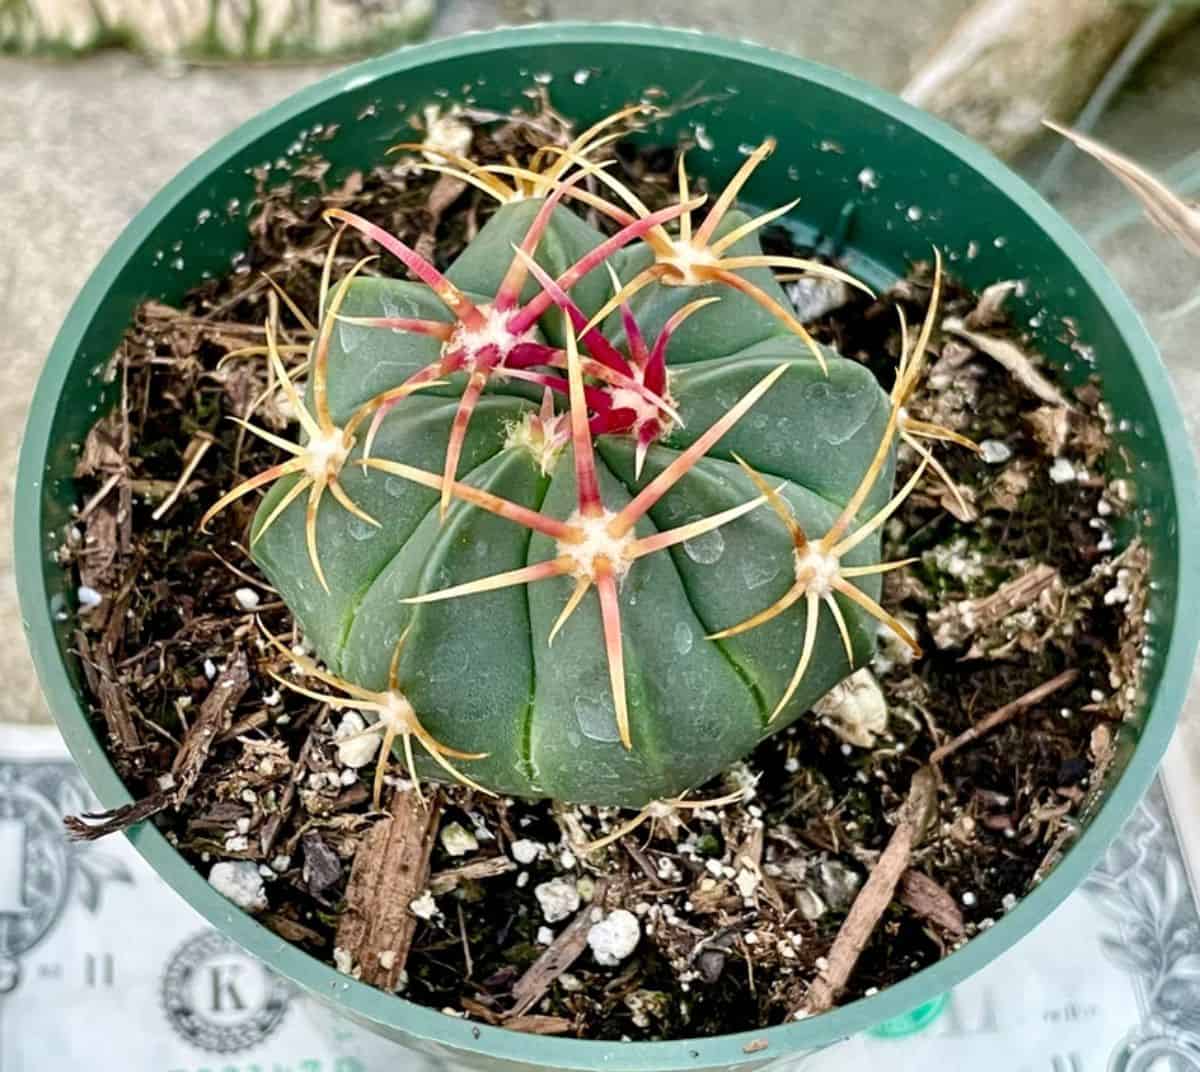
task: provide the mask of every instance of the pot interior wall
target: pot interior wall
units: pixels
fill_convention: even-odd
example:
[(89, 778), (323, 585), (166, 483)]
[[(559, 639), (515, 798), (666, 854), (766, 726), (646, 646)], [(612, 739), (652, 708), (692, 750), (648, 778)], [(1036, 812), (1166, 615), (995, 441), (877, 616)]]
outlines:
[[(173, 303), (207, 275), (226, 272), (243, 246), (254, 194), (253, 169), (270, 166), (272, 181), (282, 181), (301, 150), (313, 149), (331, 161), (331, 184), (353, 169), (380, 164), (388, 146), (412, 136), (407, 118), (428, 104), (469, 100), (499, 112), (528, 103), (528, 90), (546, 84), (557, 109), (581, 122), (593, 120), (645, 94), (675, 111), (645, 136), (660, 142), (688, 133), (701, 145), (689, 157), (690, 170), (723, 180), (765, 135), (775, 135), (780, 147), (748, 186), (747, 200), (765, 207), (802, 197), (793, 217), (804, 232), (844, 251), (848, 267), (876, 285), (885, 285), (936, 243), (948, 257), (950, 271), (974, 287), (1009, 278), (1023, 281), (1012, 301), (1018, 323), (1030, 325), (1041, 351), (1074, 382), (1096, 370), (1124, 431), (1119, 435), (1135, 461), (1140, 504), (1155, 559), (1153, 648), (1165, 654), (1174, 622), (1179, 580), (1178, 522), (1166, 445), (1146, 381), (1113, 314), (1060, 244), (986, 175), (924, 132), (895, 117), (895, 100), (820, 70), (735, 45), (721, 58), (702, 55), (703, 38), (647, 31), (626, 42), (594, 31), (563, 40), (526, 34), (519, 49), (481, 42), (459, 49), (445, 48), (437, 65), (411, 68), (403, 55), (353, 69), (335, 80), (306, 107), (285, 106), (257, 122), (258, 137), (231, 154), (219, 147), (165, 194), (174, 202), (138, 219), (110, 257), (125, 260), (115, 275), (102, 271), (89, 284), (55, 349), (74, 355), (61, 387), (43, 382), (36, 405), (53, 410), (46, 452), (25, 475), (42, 478), (38, 524), (43, 558), (39, 577), (23, 580), (27, 618), (32, 605), (60, 610), (73, 601), (68, 582), (49, 557), (70, 521), (74, 494), (71, 475), (79, 445), (92, 422), (115, 399), (119, 384), (105, 383), (101, 373), (136, 305), (147, 297)], [(42, 679), (62, 671), (46, 662), (57, 659), (78, 682), (76, 660), (70, 653), (70, 614), (57, 621), (58, 652), (39, 656)], [(718, 1059), (682, 1043), (640, 1067), (698, 1067)], [(358, 1000), (358, 1014), (395, 1024), (394, 999)], [(127, 799), (109, 769), (90, 778), (107, 806)], [(546, 1039), (525, 1044), (534, 1064), (551, 1064)], [(944, 976), (908, 992), (914, 1005), (951, 980)], [(791, 1026), (787, 1046), (818, 1038), (805, 1024)], [(1150, 697), (1159, 685), (1162, 659), (1153, 659), (1146, 679)], [(48, 685), (52, 703), (64, 725), (71, 719)], [(101, 764), (99, 743), (88, 736), (83, 747)], [(71, 725), (76, 752), (90, 730)], [(611, 1067), (630, 1067), (614, 1053), (602, 1059)], [(750, 1063), (779, 1057), (775, 1044)], [(875, 1019), (902, 1011), (880, 1003)], [(798, 69), (798, 75), (781, 73), (780, 62)]]

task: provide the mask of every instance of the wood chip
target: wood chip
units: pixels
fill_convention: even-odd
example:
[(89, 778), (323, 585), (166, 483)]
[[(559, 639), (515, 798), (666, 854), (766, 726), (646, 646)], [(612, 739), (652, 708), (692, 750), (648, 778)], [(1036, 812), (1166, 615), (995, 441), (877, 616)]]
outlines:
[(955, 318), (947, 318), (942, 325), (944, 331), (961, 337), (1006, 369), (1017, 383), (1036, 397), (1052, 405), (1069, 408), (1068, 401), (1055, 386), (1040, 373), (1029, 356), (1010, 340), (967, 330), (962, 320)]
[(457, 868), (440, 871), (433, 874), (429, 882), (429, 889), (434, 896), (439, 896), (454, 890), (461, 882), (480, 880), (496, 877), (517, 870), (517, 864), (507, 856), (497, 856), (467, 864)]
[(575, 1026), (573, 1022), (562, 1017), (546, 1015), (529, 1014), (513, 1018), (504, 1022), (506, 1029), (537, 1035), (561, 1035), (571, 1032)]
[(898, 898), (900, 903), (912, 910), (919, 917), (931, 923), (953, 937), (961, 937), (965, 931), (965, 925), (959, 905), (952, 895), (933, 879), (920, 871), (911, 869), (905, 871), (901, 879)]
[(359, 843), (345, 896), (345, 909), (338, 921), (335, 945), (350, 955), (363, 981), (389, 992), (395, 991), (406, 964), (418, 921), (409, 906), (428, 887), (431, 853), (435, 843), (442, 804), (440, 792), (424, 805), (414, 790), (393, 792), (388, 817), (377, 822)]
[(963, 747), (1034, 706), (1055, 692), (1074, 683), (1079, 676), (1078, 669), (1068, 669), (987, 715), (974, 725), (934, 751), (930, 758), (930, 763), (939, 763)]
[[(1013, 613), (1030, 605), (1057, 582), (1062, 585), (1057, 570), (1047, 564), (1037, 564), (1003, 585), (986, 597), (955, 601), (932, 611), (927, 616), (927, 623), (936, 646), (943, 650), (962, 646), (972, 637), (985, 633)], [(973, 649), (964, 657), (972, 658), (985, 653)]]
[(232, 722), (232, 713), (249, 687), (250, 679), (249, 667), (244, 651), (238, 649), (226, 663), (184, 737), (171, 769), (172, 784), (130, 804), (107, 811), (66, 817), (63, 822), (72, 840), (93, 840), (128, 828), (170, 807), (178, 807), (187, 798), (207, 759), (213, 744)]
[(325, 715), (314, 723), (308, 734), (290, 774), (288, 782), (280, 796), (277, 808), (274, 813), (267, 818), (260, 832), (260, 852), (263, 857), (269, 856), (284, 822), (291, 812), (300, 780), (308, 770), (308, 761), (312, 751), (317, 733), (325, 725)]
[(865, 883), (859, 892), (839, 930), (827, 957), (828, 965), (810, 986), (804, 1006), (806, 1013), (814, 1014), (831, 1009), (843, 989), (885, 910), (892, 901), (900, 877), (908, 868), (912, 850), (919, 841), (936, 807), (936, 779), (930, 767), (923, 767), (915, 774), (892, 835)]
[(89, 684), (97, 696), (110, 738), (118, 747), (117, 754), (128, 759), (136, 754), (142, 746), (141, 737), (125, 699), (124, 690), (116, 683), (116, 673), (108, 647), (102, 643), (94, 650), (84, 630), (76, 630), (75, 637), (77, 650), (84, 665)]
[(609, 885), (607, 879), (600, 879), (596, 883), (592, 901), (581, 908), (563, 931), (514, 984), (511, 992), (514, 1003), (505, 1019), (520, 1018), (542, 998), (556, 979), (571, 967), (587, 947), (587, 935), (593, 924), (592, 910), (602, 905)]

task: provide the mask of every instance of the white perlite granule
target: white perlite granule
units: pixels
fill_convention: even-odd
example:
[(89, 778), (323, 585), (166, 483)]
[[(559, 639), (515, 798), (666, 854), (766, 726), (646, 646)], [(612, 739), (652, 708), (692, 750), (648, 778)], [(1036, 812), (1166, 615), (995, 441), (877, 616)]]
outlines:
[(225, 897), (239, 907), (249, 912), (264, 911), (268, 906), (263, 879), (258, 870), (258, 866), (253, 861), (223, 861), (213, 865), (208, 876), (209, 884)]
[(627, 910), (619, 909), (612, 912), (589, 929), (587, 940), (597, 963), (603, 966), (615, 966), (632, 954), (640, 939), (640, 927), (636, 916)]
[(528, 865), (534, 862), (542, 851), (542, 843), (529, 839), (520, 839), (513, 842), (511, 846), (512, 857), (520, 864)]
[(826, 720), (837, 735), (846, 743), (862, 748), (874, 747), (877, 736), (886, 732), (888, 724), (888, 708), (880, 686), (869, 670), (862, 668), (834, 687), (813, 705), (813, 711)]
[(338, 743), (338, 761), (344, 767), (357, 770), (369, 764), (374, 758), (380, 746), (380, 738), (378, 733), (365, 734), (366, 721), (358, 711), (348, 711), (343, 716), (335, 731), (335, 739)]
[(580, 894), (574, 882), (558, 879), (536, 885), (534, 892), (547, 922), (554, 923), (566, 919), (579, 909), (581, 902)]
[(1057, 457), (1049, 469), (1050, 479), (1055, 483), (1061, 484), (1076, 480), (1076, 470), (1070, 461), (1062, 457)]
[(409, 908), (415, 916), (426, 921), (431, 920), (439, 911), (435, 900), (429, 889), (424, 892), (410, 902)]

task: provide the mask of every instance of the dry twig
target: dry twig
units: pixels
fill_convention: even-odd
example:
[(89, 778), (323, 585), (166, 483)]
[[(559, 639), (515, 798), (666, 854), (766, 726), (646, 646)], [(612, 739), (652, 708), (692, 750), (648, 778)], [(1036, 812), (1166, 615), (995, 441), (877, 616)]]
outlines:
[(1068, 669), (987, 715), (968, 729), (934, 751), (930, 757), (930, 763), (939, 763), (963, 747), (1039, 703), (1053, 693), (1074, 683), (1080, 673), (1075, 669)]
[(895, 829), (873, 870), (857, 896), (840, 928), (828, 955), (828, 966), (810, 985), (805, 1004), (806, 1011), (812, 1015), (830, 1009), (845, 986), (863, 950), (870, 939), (881, 916), (891, 902), (901, 876), (908, 868), (912, 850), (919, 841), (936, 803), (936, 780), (930, 767), (922, 767), (914, 776)]

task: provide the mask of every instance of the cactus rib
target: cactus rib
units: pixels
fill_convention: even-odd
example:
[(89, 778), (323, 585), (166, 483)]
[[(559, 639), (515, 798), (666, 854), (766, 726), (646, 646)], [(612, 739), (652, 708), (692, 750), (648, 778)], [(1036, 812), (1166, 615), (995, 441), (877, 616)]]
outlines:
[(811, 541), (785, 500), (770, 491), (762, 477), (741, 459), (736, 459), (787, 527), (793, 543), (794, 584), (775, 603), (737, 624), (708, 635), (712, 641), (737, 636), (768, 623), (803, 598), (805, 602), (805, 629), (800, 657), (785, 691), (769, 718), (773, 721), (789, 702), (807, 670), (814, 648), (819, 611), (823, 603), (829, 609), (844, 645), (849, 668), (855, 662), (849, 632), (835, 594), (840, 593), (887, 627), (919, 656), (921, 648), (908, 629), (852, 583), (852, 579), (888, 572), (910, 564), (913, 559), (854, 567), (843, 567), (840, 559), (874, 533), (889, 518), (915, 488), (929, 463), (925, 458), (905, 484), (889, 501), (856, 529), (848, 531), (880, 474), (899, 424), (900, 407), (894, 398), (887, 427), (872, 461), (857, 488), (824, 536)]
[[(795, 321), (773, 270), (809, 269), (861, 287), (838, 270), (763, 253), (755, 234), (792, 206), (747, 216), (735, 202), (774, 144), (768, 139), (745, 161), (702, 219), (681, 156), (678, 203), (653, 212), (595, 156), (633, 108), (521, 163), (482, 165), (441, 152), (427, 169), (465, 179), (502, 204), (444, 273), (393, 234), (340, 208), (327, 218), (362, 235), (396, 257), (419, 282), (351, 274), (333, 288), (327, 259), (314, 324), (297, 315), (297, 336), (279, 338), (279, 303), (294, 304), (272, 284), (265, 352), (300, 425), (303, 446), (245, 424), (286, 456), (213, 507), (286, 477), (264, 499), (255, 522), (253, 552), (322, 660), (296, 661), (318, 684), (288, 683), (313, 698), (366, 711), (385, 743), (374, 778), (378, 798), (392, 746), (416, 775), (447, 777), (491, 791), (632, 808), (636, 813), (618, 832), (731, 800), (699, 801), (687, 796), (865, 661), (880, 622), (916, 650), (916, 638), (880, 605), (881, 575), (909, 562), (880, 562), (880, 528), (936, 462), (927, 441), (967, 444), (949, 429), (912, 418), (904, 407), (925, 367), (941, 291), (941, 259), (935, 265), (931, 308), (914, 340), (903, 317), (896, 383), (888, 396), (866, 366), (819, 347)], [(617, 203), (602, 211), (617, 224), (606, 237), (565, 205), (585, 181)], [(282, 363), (309, 334), (307, 398)], [(892, 495), (897, 443), (919, 454), (915, 470)], [(327, 490), (343, 508), (320, 515), (320, 537), (332, 592), (317, 556), (317, 506)]]
[[(715, 238), (717, 229), (733, 207), (739, 193), (759, 165), (775, 150), (776, 141), (768, 137), (753, 151), (721, 193), (704, 220), (694, 232), (691, 208), (679, 217), (679, 238), (672, 238), (663, 226), (654, 227), (645, 237), (654, 254), (654, 262), (628, 282), (595, 314), (588, 327), (596, 326), (652, 282), (671, 287), (696, 287), (715, 282), (740, 291), (767, 311), (801, 339), (821, 366), (825, 364), (824, 354), (804, 325), (788, 310), (756, 284), (736, 273), (747, 268), (789, 268), (836, 280), (871, 294), (870, 288), (851, 275), (813, 260), (775, 255), (724, 256), (733, 245), (795, 208), (796, 200), (746, 221), (721, 237)], [(639, 217), (646, 218), (646, 206), (613, 176), (596, 176), (625, 200)], [(689, 203), (689, 187), (683, 154), (678, 165), (680, 203)]]
[[(445, 482), (440, 503), (440, 517), (445, 518), (470, 418), (488, 381), (512, 357), (516, 368), (523, 363), (542, 364), (549, 349), (533, 341), (532, 331), (549, 304), (544, 291), (521, 308), (518, 299), (528, 273), (527, 259), (520, 254), (533, 255), (566, 188), (582, 176), (581, 172), (556, 190), (544, 201), (508, 269), (492, 304), (478, 307), (432, 265), (401, 240), (359, 216), (341, 209), (330, 210), (326, 215), (350, 225), (391, 252), (432, 289), (458, 322), (443, 342), (440, 360), (415, 373), (394, 393), (378, 401), (363, 452), (368, 455), (383, 418), (400, 401), (402, 388), (462, 370), (470, 376), (456, 415), (445, 457)], [(641, 220), (635, 220), (588, 253), (568, 269), (558, 283), (565, 288), (571, 286), (623, 246), (641, 237), (648, 229), (687, 210), (687, 206), (674, 206)], [(436, 336), (435, 322), (424, 322), (419, 330)]]
[(497, 795), (458, 771), (448, 760), (472, 761), (486, 759), (488, 753), (474, 753), (457, 750), (439, 742), (426, 730), (399, 684), (398, 669), (407, 634), (402, 633), (394, 649), (388, 672), (388, 688), (384, 691), (370, 690), (347, 681), (323, 669), (314, 661), (289, 649), (260, 623), (260, 628), (269, 643), (303, 673), (346, 695), (341, 697), (302, 686), (275, 672), (271, 675), (282, 687), (337, 709), (346, 707), (376, 715), (376, 721), (360, 733), (338, 739), (341, 744), (366, 736), (383, 734), (373, 782), (373, 807), (380, 809), (383, 782), (394, 742), (399, 737), (405, 752), (407, 768), (419, 799), (424, 801), (412, 747), (414, 737), (436, 763), (454, 779), (489, 796)]
[[(443, 493), (461, 498), (557, 540), (559, 554), (551, 560), (406, 599), (407, 604), (431, 603), (561, 576), (575, 577), (576, 588), (551, 632), (552, 638), (592, 584), (600, 597), (602, 625), (619, 736), (626, 750), (633, 748), (626, 697), (619, 610), (616, 585), (636, 559), (692, 539), (741, 517), (766, 501), (764, 496), (677, 528), (636, 539), (628, 535), (638, 520), (761, 398), (789, 367), (786, 363), (774, 369), (619, 512), (611, 512), (604, 506), (597, 482), (592, 439), (586, 415), (579, 355), (573, 327), (565, 316), (571, 403), (569, 409), (576, 470), (577, 510), (566, 524), (490, 495), (480, 495), (455, 482), (443, 486)], [(387, 471), (412, 478), (409, 467), (390, 465)], [(424, 483), (431, 474), (418, 478)]]
[[(290, 442), (244, 419), (231, 418), (243, 428), (293, 457), (288, 460), (244, 481), (219, 498), (202, 517), (201, 528), (205, 528), (218, 513), (248, 493), (284, 477), (300, 476), (275, 508), (255, 530), (251, 540), (252, 547), (268, 531), (285, 509), (307, 490), (306, 519), (306, 541), (313, 572), (326, 593), (329, 589), (318, 551), (316, 522), (321, 501), (327, 489), (343, 508), (369, 525), (378, 526), (379, 522), (356, 505), (343, 489), (338, 478), (356, 441), (356, 431), (369, 412), (369, 407), (362, 408), (341, 427), (333, 423), (327, 401), (327, 374), (331, 329), (352, 280), (370, 258), (363, 258), (342, 278), (329, 301), (329, 315), (324, 317), (313, 345), (312, 380), (315, 413), (309, 411), (282, 362), (277, 343), (278, 321), (278, 299), (273, 290), (269, 295), (269, 314), (266, 326), (266, 352), (272, 369), (305, 435), (305, 445)], [(435, 384), (429, 381), (404, 387), (404, 395)], [(332, 244), (327, 263), (331, 260), (336, 246)]]

